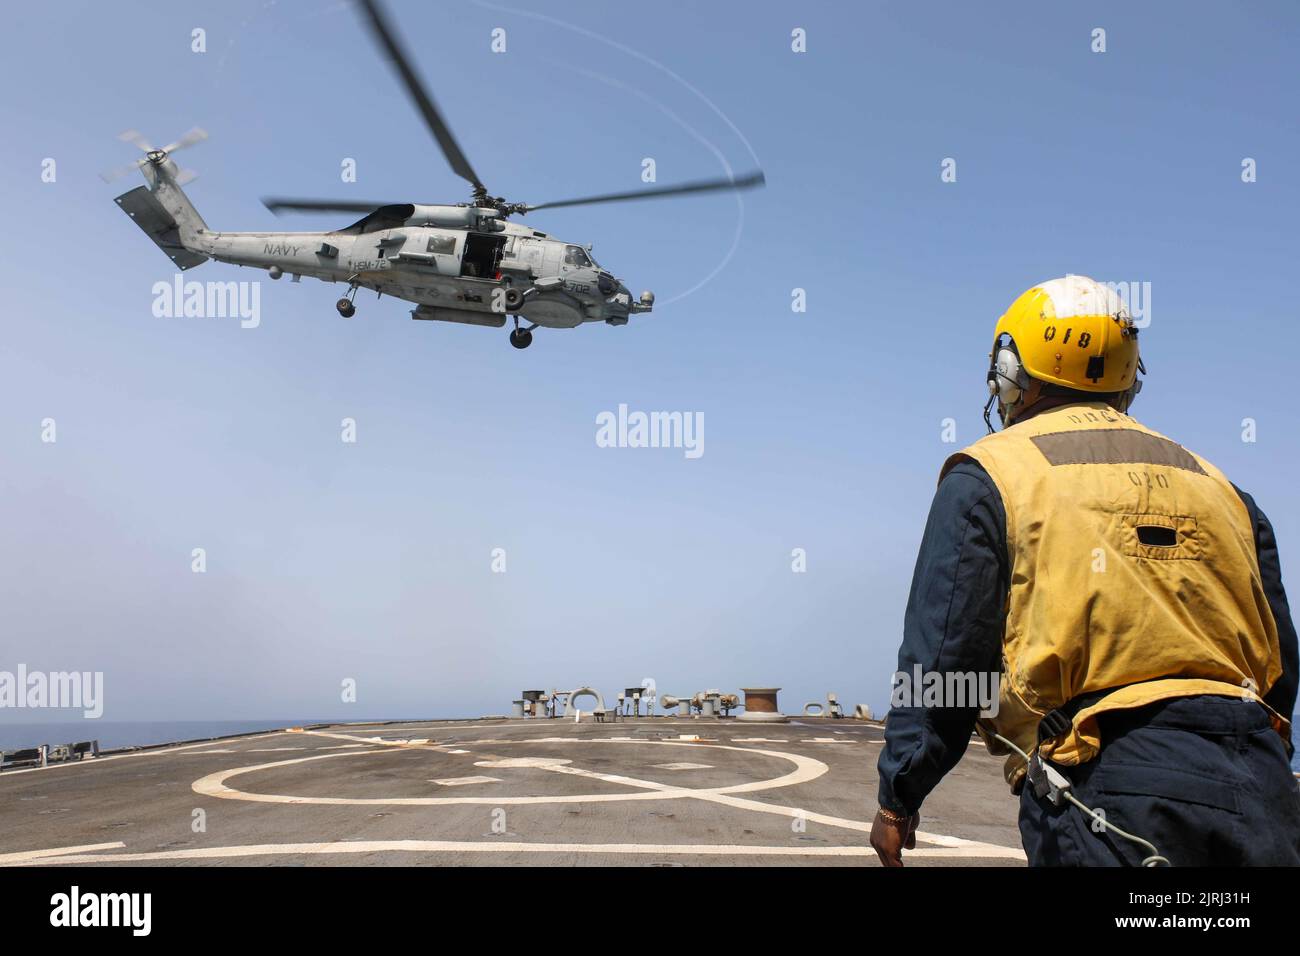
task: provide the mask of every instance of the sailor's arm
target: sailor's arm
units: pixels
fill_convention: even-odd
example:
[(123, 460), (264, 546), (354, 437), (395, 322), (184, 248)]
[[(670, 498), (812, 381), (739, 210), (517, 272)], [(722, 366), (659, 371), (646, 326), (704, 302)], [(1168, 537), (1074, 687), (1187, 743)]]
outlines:
[(1264, 701), (1278, 713), (1288, 718), (1294, 713), (1300, 679), (1300, 649), (1281, 575), (1279, 552), (1271, 523), (1250, 495), (1237, 488), (1251, 518), (1254, 529), (1256, 549), (1262, 585), (1276, 624), (1281, 652), (1282, 674), (1263, 696)]
[[(922, 672), (951, 672), (996, 673), (1000, 668), (1005, 599), (1009, 581), (1004, 509), (998, 491), (989, 476), (975, 462), (961, 462), (944, 477), (933, 500), (913, 576), (897, 668), (909, 677), (918, 663)], [(879, 765), (879, 805), (895, 816), (912, 816), (943, 776), (957, 764), (969, 743), (979, 708), (895, 707), (889, 712)]]

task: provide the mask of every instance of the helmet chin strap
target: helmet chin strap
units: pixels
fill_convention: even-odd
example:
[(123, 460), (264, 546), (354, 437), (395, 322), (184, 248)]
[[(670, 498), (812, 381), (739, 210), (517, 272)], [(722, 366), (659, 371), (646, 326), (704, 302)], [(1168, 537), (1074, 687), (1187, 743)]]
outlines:
[(1004, 403), (996, 392), (990, 395), (983, 409), (983, 417), (989, 434), (993, 434), (995, 430), (991, 420), (991, 412), (996, 402), (998, 417), (1004, 429), (1009, 423), (1008, 415), (1013, 408), (1019, 406), (1023, 400), (1024, 390), (1020, 390), (1019, 396), (1015, 402), (1010, 404)]
[(996, 399), (996, 395), (990, 395), (983, 409), (983, 417), (987, 430), (988, 434), (993, 434), (995, 430), (992, 425), (991, 420), (991, 411)]
[[(1143, 383), (1141, 379), (1135, 378), (1133, 385), (1127, 390), (1123, 394), (1120, 401), (1120, 406), (1118, 410), (1122, 413), (1127, 413), (1133, 402), (1142, 389)], [(1145, 369), (1139, 362), (1139, 367), (1145, 374)]]
[[(994, 433), (990, 415), (994, 402), (998, 404), (998, 415), (1004, 429), (1010, 425), (1015, 417), (1040, 401), (1043, 383), (1029, 376), (1027, 385), (1020, 385), (1017, 381), (1018, 393), (1016, 400), (1008, 403), (999, 400), (999, 396), (996, 392), (991, 395), (984, 409), (984, 420), (989, 433)], [(1009, 380), (1006, 376), (999, 373), (1000, 377)]]

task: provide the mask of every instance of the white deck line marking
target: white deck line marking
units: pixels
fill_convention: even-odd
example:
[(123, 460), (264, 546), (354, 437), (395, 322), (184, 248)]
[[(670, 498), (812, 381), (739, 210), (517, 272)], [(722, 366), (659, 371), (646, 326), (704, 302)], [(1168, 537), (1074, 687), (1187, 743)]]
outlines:
[[(719, 803), (735, 808), (802, 819), (837, 828), (869, 833), (873, 823), (806, 811), (802, 808), (769, 804), (733, 795), (802, 784), (830, 772), (827, 764), (804, 755), (709, 743), (646, 740), (632, 742), (645, 746), (675, 746), (736, 751), (764, 755), (794, 763), (797, 769), (782, 777), (719, 788), (694, 789), (557, 765), (546, 765), (539, 769), (576, 775), (644, 789), (634, 794), (588, 794), (543, 796), (360, 798), (308, 797), (250, 793), (225, 786), (224, 780), (241, 774), (308, 761), (374, 754), (370, 751), (325, 754), (216, 772), (194, 782), (191, 789), (202, 795), (259, 802), (307, 804), (416, 805), (475, 804), (505, 805), (604, 802), (635, 800), (690, 798)], [(917, 830), (916, 839), (950, 849), (979, 850), (983, 856), (1026, 860), (1023, 850)], [(568, 745), (629, 742), (598, 738), (559, 737), (518, 740), (512, 743), (560, 743)]]
[(442, 786), (458, 786), (501, 782), (500, 778), (485, 776), (468, 776), (466, 777), (433, 779), (429, 782)]
[(354, 744), (378, 745), (399, 748), (428, 749), (445, 749), (447, 745), (421, 738), (418, 742), (401, 739), (391, 739), (380, 737), (359, 737), (355, 735), (323, 731), (304, 731), (306, 735), (340, 740), (350, 742)]
[(73, 846), (0, 854), (0, 865), (20, 864), (36, 860), (68, 855), (79, 855), (101, 850), (125, 848), (123, 841)]
[[(819, 857), (850, 857), (875, 858), (875, 851), (869, 846), (811, 846), (803, 847), (751, 845), (685, 844), (607, 844), (444, 841), (426, 840), (389, 840), (245, 845), (148, 852), (89, 854), (69, 856), (33, 856), (18, 865), (88, 864), (112, 862), (146, 862), (170, 860), (192, 860), (284, 855), (359, 854), (386, 852), (451, 853), (592, 853), (596, 854)], [(1012, 858), (1006, 852), (1007, 848), (989, 847), (1000, 853), (982, 853), (976, 847), (905, 850), (905, 858)]]
[(678, 762), (653, 765), (655, 769), (660, 769), (673, 771), (677, 771), (701, 769), (713, 769), (713, 765), (709, 765), (687, 762)]
[[(539, 718), (505, 723), (480, 719), (445, 721), (425, 721), (415, 722), (406, 728), (410, 730), (482, 729), (495, 730), (526, 727), (541, 731), (553, 722), (568, 718)], [(645, 721), (646, 728), (662, 729), (679, 728), (692, 728), (697, 732), (743, 732), (748, 725), (737, 725), (734, 720), (722, 721), (657, 717), (652, 718), (642, 717), (638, 721)], [(348, 728), (352, 733), (366, 733), (401, 732), (401, 728), (390, 726), (331, 724), (330, 727)], [(303, 729), (285, 732), (326, 735), (328, 731)], [(866, 723), (861, 726), (883, 731), (883, 725)], [(614, 728), (617, 724), (596, 724), (593, 720), (588, 726)], [(815, 725), (790, 722), (792, 726), (811, 727)]]

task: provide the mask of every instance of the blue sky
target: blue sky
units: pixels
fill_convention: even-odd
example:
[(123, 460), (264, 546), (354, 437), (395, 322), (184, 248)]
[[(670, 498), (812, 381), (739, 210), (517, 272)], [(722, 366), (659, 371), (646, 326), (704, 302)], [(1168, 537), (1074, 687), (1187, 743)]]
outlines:
[[(334, 313), (338, 286), (262, 282), (260, 328), (225, 319), (155, 318), (151, 290), (171, 266), (111, 202), (135, 181), (104, 185), (96, 173), (134, 158), (114, 136), (130, 126), (163, 143), (198, 123), (213, 137), (177, 159), (202, 174), (186, 191), (214, 230), (332, 228), (343, 218), (274, 219), (258, 202), (270, 194), (435, 202), (467, 199), (346, 3), (55, 3), (14, 8), (3, 62), (5, 339), (0, 355), (0, 602), (5, 608), (0, 668), (104, 671), (106, 720), (501, 713), (522, 688), (594, 684), (609, 693), (653, 676), (663, 692), (779, 684), (787, 711), (827, 693), (884, 708), (913, 561), (939, 464), (981, 433), (986, 355), (995, 318), (1027, 286), (1068, 272), (1152, 285), (1151, 324), (1141, 338), (1150, 375), (1134, 414), (1217, 463), (1272, 516), (1290, 585), (1300, 519), (1291, 485), (1299, 447), (1292, 385), (1297, 344), (1296, 6), (1261, 2), (1201, 11), (1179, 4), (664, 3), (527, 5), (569, 27), (498, 6), (392, 3), (392, 12), (467, 154), (494, 192), (528, 203), (635, 187), (647, 156), (664, 184), (762, 165), (768, 188), (748, 194), (538, 212), (532, 225), (585, 244), (635, 291), (654, 289), (661, 305), (625, 327), (540, 332), (528, 352), (510, 350), (503, 331), (412, 322), (403, 303), (362, 293), (352, 321)], [(597, 448), (595, 416), (619, 407), (704, 413), (706, 454), (690, 461), (678, 450)], [(253, 280), (258, 273), (207, 263), (186, 278)], [(680, 299), (722, 263), (740, 225), (736, 254), (709, 283)], [(357, 419), (358, 443), (340, 442), (341, 418)], [(192, 548), (207, 549), (208, 573), (190, 573)], [(791, 549), (807, 549), (808, 573), (791, 573)], [(358, 703), (339, 702), (342, 679), (357, 680)], [(190, 52), (192, 28), (207, 30), (207, 53)], [(506, 549), (507, 573), (491, 573), (491, 549)], [(1242, 158), (1257, 160), (1258, 182), (1241, 182)], [(58, 442), (40, 442), (42, 419), (56, 419)], [(790, 52), (793, 28), (807, 30), (807, 53)], [(490, 52), (494, 27), (507, 30), (507, 53)], [(957, 160), (957, 182), (939, 181), (943, 158)], [(357, 160), (358, 182), (339, 181), (345, 157)], [(793, 288), (807, 289), (807, 312), (790, 311)], [(1107, 52), (1090, 51), (1093, 28), (1107, 30)], [(940, 440), (947, 417), (957, 420), (957, 446)], [(44, 158), (57, 160), (57, 182), (40, 181)], [(1257, 420), (1258, 441), (1240, 440), (1246, 417)]]

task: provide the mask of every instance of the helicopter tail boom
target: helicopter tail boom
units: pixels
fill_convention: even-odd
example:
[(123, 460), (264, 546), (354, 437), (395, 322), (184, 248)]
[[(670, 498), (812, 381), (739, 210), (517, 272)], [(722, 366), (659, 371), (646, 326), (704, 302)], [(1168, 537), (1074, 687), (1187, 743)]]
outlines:
[(208, 230), (206, 224), (193, 205), (178, 181), (176, 165), (165, 154), (158, 160), (151, 159), (141, 169), (154, 197), (174, 222), (184, 245), (193, 248), (197, 243), (200, 235)]
[(116, 197), (116, 202), (182, 271), (207, 261), (211, 243), (207, 241), (207, 226), (181, 187), (195, 177), (196, 173), (178, 168), (171, 154), (205, 140), (208, 134), (197, 126), (168, 146), (159, 148), (152, 145), (137, 131), (129, 130), (119, 136), (119, 140), (134, 144), (145, 154), (133, 163), (100, 175), (110, 182), (136, 169), (140, 171), (147, 184)]
[[(155, 192), (143, 185), (117, 197), (115, 201), (131, 218), (142, 231), (183, 271), (208, 261), (208, 256), (186, 246), (181, 226), (170, 210), (165, 206)], [(185, 204), (192, 213), (194, 208), (185, 197)]]

